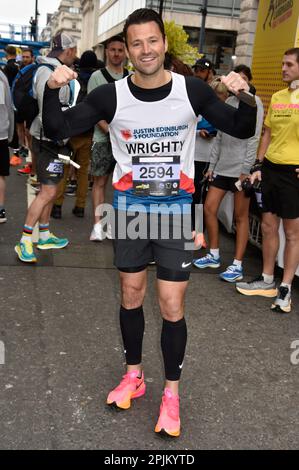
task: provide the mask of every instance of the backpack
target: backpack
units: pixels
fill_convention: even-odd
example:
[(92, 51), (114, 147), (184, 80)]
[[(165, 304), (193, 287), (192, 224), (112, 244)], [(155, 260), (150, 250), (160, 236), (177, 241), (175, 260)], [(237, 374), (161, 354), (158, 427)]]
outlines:
[[(108, 83), (114, 83), (116, 81), (110, 74), (106, 68), (101, 68), (100, 70), (102, 74)], [(129, 75), (129, 73), (127, 69), (124, 69), (123, 75), (123, 79), (124, 78)]]
[(21, 69), (16, 76), (13, 82), (12, 87), (12, 98), (14, 106), (19, 118), (28, 123), (31, 123), (38, 114), (39, 112), (38, 104), (37, 100), (33, 96), (33, 88), (34, 78), (37, 71), (41, 66), (45, 66), (54, 71), (54, 66), (46, 63), (40, 64), (33, 63), (26, 66)]

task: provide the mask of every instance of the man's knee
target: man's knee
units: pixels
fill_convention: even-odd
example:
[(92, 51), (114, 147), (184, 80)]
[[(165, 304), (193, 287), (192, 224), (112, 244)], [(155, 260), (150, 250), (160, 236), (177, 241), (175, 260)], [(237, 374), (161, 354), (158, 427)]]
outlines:
[(58, 186), (56, 185), (42, 185), (42, 188), (40, 193), (39, 194), (40, 198), (46, 201), (47, 202), (51, 202), (55, 200), (58, 192)]
[(94, 186), (99, 189), (105, 189), (105, 187), (107, 183), (107, 178), (104, 176), (100, 176), (102, 177), (94, 177)]
[(204, 205), (204, 216), (207, 217), (212, 217), (217, 215), (217, 211), (214, 205), (211, 203), (207, 201), (206, 202)]
[(179, 302), (172, 296), (168, 296), (159, 299), (159, 302), (161, 313), (164, 319), (172, 322), (179, 321), (182, 317), (183, 319), (183, 305)]
[(128, 283), (123, 283), (122, 288), (122, 303), (123, 307), (127, 309), (131, 309), (136, 308), (142, 305), (145, 293), (146, 288), (145, 286), (135, 285), (131, 283), (127, 282)]
[(235, 221), (237, 225), (239, 224), (243, 224), (248, 223), (249, 225), (249, 217), (247, 212), (246, 211), (242, 213), (235, 214)]
[(288, 243), (299, 243), (299, 230), (295, 228), (288, 228), (284, 230), (285, 232), (285, 236), (287, 244)]
[(263, 219), (261, 224), (262, 234), (264, 236), (274, 236), (278, 235), (278, 228), (277, 224), (273, 221)]

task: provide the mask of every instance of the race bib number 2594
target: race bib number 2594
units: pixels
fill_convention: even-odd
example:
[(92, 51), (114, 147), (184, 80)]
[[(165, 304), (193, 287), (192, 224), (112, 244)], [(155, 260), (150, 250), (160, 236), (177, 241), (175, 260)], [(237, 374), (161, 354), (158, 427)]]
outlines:
[(136, 157), (132, 157), (133, 175), (133, 186), (135, 194), (140, 195), (168, 196), (178, 194), (180, 177), (180, 156), (163, 156), (145, 157), (146, 156)]

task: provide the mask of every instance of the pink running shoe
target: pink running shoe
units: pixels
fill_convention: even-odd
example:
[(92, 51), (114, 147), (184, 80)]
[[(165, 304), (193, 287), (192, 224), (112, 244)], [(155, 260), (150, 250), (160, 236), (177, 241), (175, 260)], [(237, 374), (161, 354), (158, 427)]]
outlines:
[(131, 399), (138, 398), (145, 394), (146, 388), (144, 381), (144, 376), (143, 371), (141, 378), (137, 378), (141, 371), (135, 370), (124, 375), (119, 385), (113, 390), (109, 394), (107, 398), (107, 404), (114, 406), (121, 409), (129, 409), (131, 405)]
[(179, 405), (179, 396), (174, 394), (169, 388), (165, 388), (164, 393), (162, 397), (162, 402), (160, 408), (160, 415), (157, 423), (155, 428), (155, 432), (158, 433), (165, 434), (172, 437), (178, 437), (180, 434), (180, 428)]

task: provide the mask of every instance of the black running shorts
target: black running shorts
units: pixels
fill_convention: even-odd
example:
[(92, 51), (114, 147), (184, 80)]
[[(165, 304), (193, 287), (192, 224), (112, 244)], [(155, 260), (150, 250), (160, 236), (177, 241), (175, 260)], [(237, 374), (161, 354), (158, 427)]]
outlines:
[(296, 168), (299, 168), (299, 165), (285, 165), (275, 164), (264, 158), (262, 169), (262, 181), (261, 185), (262, 197), (262, 212), (270, 212), (284, 219), (295, 219), (299, 217), (299, 180), (297, 177)]
[[(157, 268), (157, 278), (172, 281), (185, 281), (189, 279), (193, 257), (193, 244), (191, 234), (191, 214), (185, 218), (185, 226), (183, 230), (183, 220), (182, 216), (176, 215), (170, 215), (168, 219), (160, 215), (144, 213), (138, 215), (139, 222), (138, 226), (133, 222), (137, 220), (135, 215), (129, 215), (125, 212), (115, 210), (115, 235), (113, 243), (114, 247), (114, 264), (120, 271), (127, 272), (138, 272), (146, 268), (149, 263), (155, 261)], [(133, 227), (134, 225), (139, 233), (135, 239), (132, 227)]]
[(9, 174), (10, 165), (9, 158), (9, 154), (8, 141), (7, 139), (4, 139), (0, 140), (0, 176), (8, 176)]
[(233, 193), (237, 191), (235, 184), (238, 180), (238, 178), (219, 175), (215, 175), (213, 179), (209, 184), (209, 186), (213, 187), (213, 186), (225, 191), (229, 191), (233, 192)]
[(32, 149), (36, 157), (36, 169), (38, 181), (42, 184), (49, 185), (56, 185), (60, 182), (63, 177), (64, 169), (64, 164), (58, 160), (58, 153), (69, 156), (71, 155), (71, 151), (68, 147), (64, 146), (59, 147), (53, 143), (45, 141), (41, 141), (33, 137), (32, 142)]

